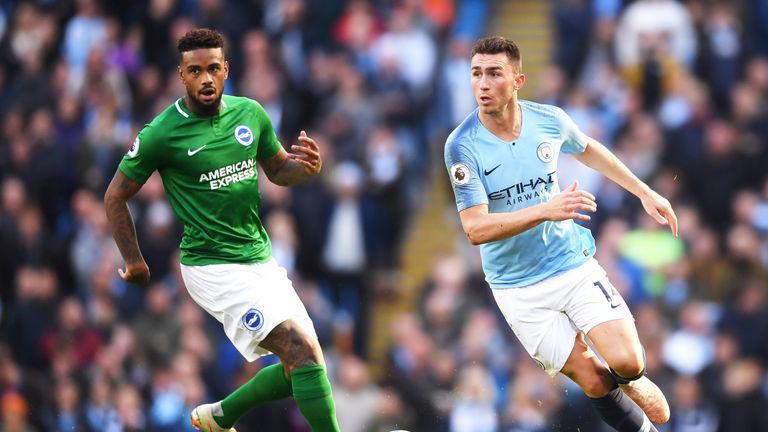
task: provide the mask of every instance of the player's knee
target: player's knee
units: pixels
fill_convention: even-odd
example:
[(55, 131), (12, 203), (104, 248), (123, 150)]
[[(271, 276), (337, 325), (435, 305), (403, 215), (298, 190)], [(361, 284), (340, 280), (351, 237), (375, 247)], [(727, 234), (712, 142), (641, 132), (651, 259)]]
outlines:
[(624, 357), (613, 361), (610, 365), (611, 373), (619, 384), (625, 384), (643, 377), (645, 370), (645, 363), (642, 355), (628, 355)]
[(322, 363), (318, 341), (296, 327), (293, 327), (290, 332), (289, 347), (282, 360), (289, 370), (320, 364)]
[(322, 364), (322, 352), (318, 342), (315, 338), (306, 333), (297, 323), (291, 320), (287, 320), (274, 328), (261, 344), (265, 348), (271, 351), (279, 357), (285, 368), (288, 375), (292, 370), (315, 365)]

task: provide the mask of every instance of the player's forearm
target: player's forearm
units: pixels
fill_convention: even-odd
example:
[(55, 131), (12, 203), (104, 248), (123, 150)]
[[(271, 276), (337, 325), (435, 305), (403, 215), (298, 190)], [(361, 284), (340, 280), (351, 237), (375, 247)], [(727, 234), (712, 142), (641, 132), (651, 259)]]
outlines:
[(642, 181), (617, 157), (612, 152), (596, 141), (592, 140), (584, 152), (576, 156), (581, 162), (604, 175), (626, 190), (640, 198), (649, 193), (649, 187)]
[(281, 186), (293, 186), (305, 182), (314, 175), (309, 173), (308, 173), (302, 165), (291, 159), (286, 159), (284, 163), (269, 177), (272, 182)]
[(465, 228), (465, 232), (471, 244), (478, 245), (487, 243), (515, 236), (532, 228), (547, 220), (544, 209), (541, 205), (538, 205), (507, 213), (489, 213), (481, 217), (473, 218), (471, 222), (466, 224)]
[(104, 201), (106, 214), (109, 221), (114, 239), (122, 256), (126, 263), (139, 263), (144, 261), (138, 243), (135, 226), (134, 222), (127, 204), (126, 200), (118, 197), (112, 196), (108, 193), (105, 197)]

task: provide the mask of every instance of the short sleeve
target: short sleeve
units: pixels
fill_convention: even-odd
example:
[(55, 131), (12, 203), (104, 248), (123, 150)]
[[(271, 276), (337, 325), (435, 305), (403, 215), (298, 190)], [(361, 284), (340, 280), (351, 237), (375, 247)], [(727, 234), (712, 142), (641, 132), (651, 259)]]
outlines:
[(479, 170), (479, 166), (476, 159), (469, 148), (462, 143), (450, 139), (446, 144), (444, 153), (445, 163), (454, 193), (457, 209), (460, 212), (466, 209), (477, 205), (488, 204), (485, 188), (480, 179), (478, 174)]
[(271, 120), (263, 107), (258, 102), (254, 101), (257, 119), (260, 129), (258, 146), (257, 151), (257, 160), (263, 160), (268, 159), (277, 154), (281, 147), (280, 143), (273, 128)]
[(162, 154), (161, 147), (163, 143), (162, 137), (157, 137), (156, 128), (151, 125), (147, 125), (138, 133), (127, 153), (124, 155), (119, 165), (119, 169), (127, 176), (140, 184), (144, 184), (151, 174), (160, 166)]
[(561, 150), (564, 153), (574, 154), (583, 152), (586, 148), (590, 138), (582, 132), (568, 114), (566, 114), (561, 108), (556, 108), (555, 110), (560, 126), (562, 143)]

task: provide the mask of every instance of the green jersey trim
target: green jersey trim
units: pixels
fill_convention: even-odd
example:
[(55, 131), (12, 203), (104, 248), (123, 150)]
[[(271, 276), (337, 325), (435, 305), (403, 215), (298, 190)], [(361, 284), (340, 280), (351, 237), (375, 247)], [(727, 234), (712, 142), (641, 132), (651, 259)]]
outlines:
[[(190, 113), (188, 113), (182, 109), (183, 103), (183, 98), (179, 98), (175, 101), (174, 105), (176, 109), (183, 117), (188, 118), (190, 117)], [(228, 107), (226, 102), (224, 98), (222, 95), (221, 104), (223, 108), (227, 108)]]
[(176, 100), (174, 104), (176, 109), (183, 117), (188, 118), (189, 118), (189, 114), (188, 114), (181, 109), (180, 104), (179, 102), (183, 99), (180, 98)]

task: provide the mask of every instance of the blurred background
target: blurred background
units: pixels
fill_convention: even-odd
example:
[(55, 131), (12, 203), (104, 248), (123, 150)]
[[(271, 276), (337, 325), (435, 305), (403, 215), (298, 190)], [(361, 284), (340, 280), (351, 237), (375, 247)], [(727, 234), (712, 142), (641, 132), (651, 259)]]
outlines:
[[(563, 155), (559, 165), (560, 184), (575, 180), (598, 197), (599, 211), (589, 224), (597, 239), (597, 257), (631, 306), (646, 350), (648, 375), (663, 388), (672, 406), (672, 422), (659, 430), (679, 432), (768, 432), (768, 303), (768, 1), (762, 0), (136, 0), (3, 0), (0, 11), (0, 431), (188, 431), (187, 416), (193, 406), (221, 398), (274, 359), (271, 355), (251, 364), (244, 362), (216, 322), (189, 299), (179, 274), (177, 252), (181, 229), (164, 197), (161, 181), (155, 174), (131, 202), (141, 246), (153, 274), (148, 287), (125, 285), (115, 271), (122, 263), (111, 236), (101, 202), (105, 187), (139, 129), (185, 92), (177, 77), (176, 39), (192, 27), (209, 26), (226, 34), (230, 72), (226, 93), (255, 98), (266, 108), (284, 145), (292, 145), (302, 128), (318, 141), (325, 158), (325, 170), (313, 183), (289, 189), (262, 182), (263, 216), (278, 261), (286, 267), (315, 324), (328, 361), (340, 424), (345, 432), (374, 432), (391, 430), (473, 432), (605, 431), (582, 392), (564, 379), (547, 377), (520, 347), (497, 310), (481, 273), (478, 253), (461, 232), (441, 153), (446, 136), (475, 106), (469, 82), (469, 51), (476, 38), (497, 33), (513, 38), (521, 47), (527, 82), (521, 97), (562, 106), (586, 133), (608, 145), (636, 174), (672, 201), (681, 222), (679, 239), (649, 220), (634, 197)], [(237, 424), (240, 431), (308, 431), (292, 400), (255, 409)]]

